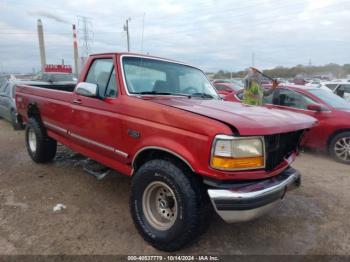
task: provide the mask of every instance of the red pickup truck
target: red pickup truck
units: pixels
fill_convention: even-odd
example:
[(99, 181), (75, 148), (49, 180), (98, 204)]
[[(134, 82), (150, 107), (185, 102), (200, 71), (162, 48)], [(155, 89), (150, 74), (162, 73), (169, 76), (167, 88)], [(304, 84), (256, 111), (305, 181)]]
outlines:
[(192, 242), (208, 227), (213, 210), (227, 222), (239, 222), (256, 218), (272, 208), (284, 197), (287, 190), (300, 186), (300, 173), (289, 166), (297, 154), (298, 146), (304, 132), (314, 124), (314, 118), (296, 113), (226, 102), (221, 99), (202, 71), (192, 66), (161, 58), (125, 53), (91, 55), (74, 90), (71, 86), (58, 90), (22, 85), (16, 89), (16, 102), (19, 114), (26, 124), (26, 145), (30, 156), (36, 163), (46, 163), (55, 157), (57, 141), (82, 154), (124, 174), (132, 177), (130, 204), (131, 215), (138, 230), (144, 239), (160, 250), (175, 251)]

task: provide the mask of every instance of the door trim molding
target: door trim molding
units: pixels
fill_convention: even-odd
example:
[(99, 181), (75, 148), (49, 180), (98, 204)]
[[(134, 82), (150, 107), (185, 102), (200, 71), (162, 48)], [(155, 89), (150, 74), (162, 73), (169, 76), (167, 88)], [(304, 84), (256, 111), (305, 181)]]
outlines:
[(59, 132), (77, 139), (86, 143), (91, 144), (98, 147), (102, 148), (108, 151), (112, 152), (125, 158), (127, 158), (129, 155), (126, 153), (120, 150), (110, 146), (106, 145), (77, 134), (71, 132), (66, 129), (60, 127), (56, 125), (46, 121), (43, 121), (44, 125), (49, 128), (50, 128)]

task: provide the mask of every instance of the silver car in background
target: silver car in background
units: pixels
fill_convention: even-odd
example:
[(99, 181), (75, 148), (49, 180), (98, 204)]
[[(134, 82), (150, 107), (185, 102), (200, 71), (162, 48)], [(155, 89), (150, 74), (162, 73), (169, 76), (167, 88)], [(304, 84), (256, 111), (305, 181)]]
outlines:
[(15, 85), (14, 81), (7, 80), (3, 80), (2, 82), (1, 80), (0, 91), (0, 118), (4, 118), (10, 121), (12, 125), (15, 130), (23, 129), (23, 125), (22, 124), (17, 118), (17, 112), (15, 102)]
[(20, 84), (23, 85), (40, 85), (47, 84), (43, 82), (18, 80), (16, 79), (1, 78), (0, 85), (0, 118), (3, 118), (11, 122), (12, 125), (15, 130), (19, 130), (24, 128), (22, 121), (17, 114), (17, 110), (15, 100), (15, 93), (16, 85)]
[(347, 101), (350, 102), (350, 82), (342, 82), (335, 87), (334, 92), (337, 95), (341, 97)]

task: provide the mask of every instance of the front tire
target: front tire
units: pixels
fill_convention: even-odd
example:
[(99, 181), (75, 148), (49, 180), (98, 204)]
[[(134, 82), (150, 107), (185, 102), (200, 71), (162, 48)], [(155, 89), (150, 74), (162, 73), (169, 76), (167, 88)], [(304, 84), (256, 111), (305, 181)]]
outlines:
[(350, 132), (344, 132), (335, 136), (331, 141), (329, 147), (329, 151), (331, 155), (336, 161), (347, 164), (350, 164)]
[(51, 138), (46, 135), (46, 131), (36, 119), (30, 118), (26, 126), (26, 130), (25, 135), (27, 151), (34, 162), (39, 163), (45, 163), (51, 161), (55, 156), (57, 148), (57, 142)]
[(203, 210), (208, 210), (209, 200), (208, 195), (201, 195), (206, 190), (198, 190), (198, 187), (204, 187), (198, 180), (193, 179), (184, 171), (170, 161), (162, 160), (151, 160), (139, 168), (134, 176), (132, 182), (130, 201), (130, 209), (133, 220), (139, 232), (144, 239), (154, 247), (160, 250), (167, 251), (175, 251), (193, 242), (204, 232), (210, 221), (209, 216), (211, 212), (203, 212)]

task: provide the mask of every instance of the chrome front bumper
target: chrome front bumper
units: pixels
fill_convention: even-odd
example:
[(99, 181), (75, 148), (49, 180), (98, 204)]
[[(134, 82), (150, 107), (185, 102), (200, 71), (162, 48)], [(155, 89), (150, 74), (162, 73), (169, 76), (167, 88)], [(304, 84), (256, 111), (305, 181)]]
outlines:
[(231, 188), (224, 189), (218, 188), (212, 189), (208, 189), (208, 193), (215, 210), (220, 217), (228, 223), (231, 223), (247, 221), (257, 218), (270, 210), (278, 203), (282, 200), (286, 192), (300, 186), (301, 178), (299, 171), (292, 168), (288, 168), (277, 176), (268, 179), (250, 183), (247, 185), (239, 186), (235, 186)]

